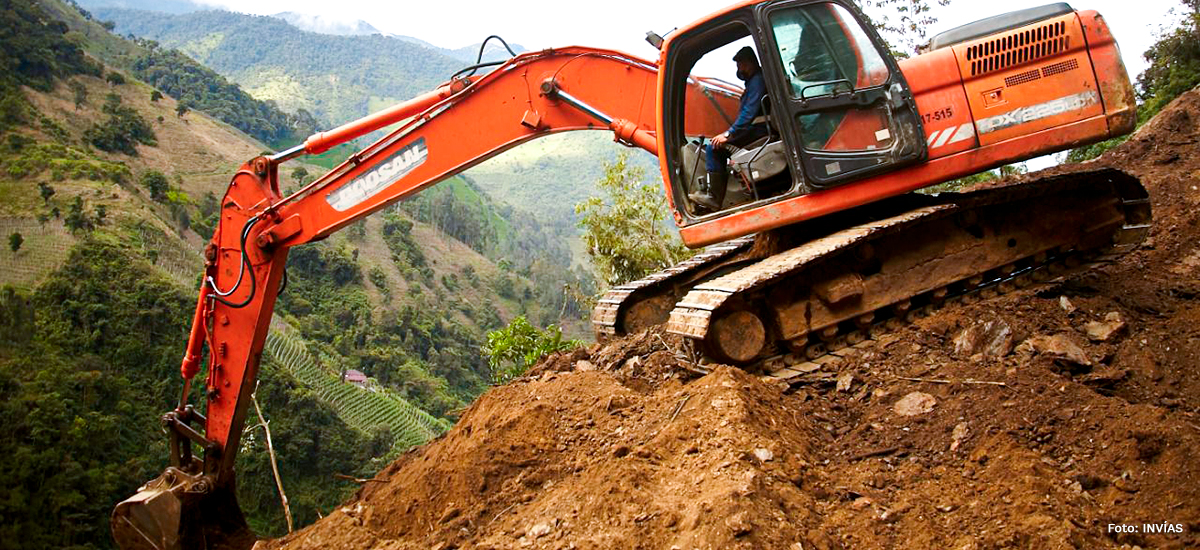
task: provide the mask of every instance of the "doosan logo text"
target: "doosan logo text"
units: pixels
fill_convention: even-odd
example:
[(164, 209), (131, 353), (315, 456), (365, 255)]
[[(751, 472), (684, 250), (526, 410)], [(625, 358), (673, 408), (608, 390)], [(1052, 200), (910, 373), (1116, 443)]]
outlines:
[(344, 211), (359, 204), (395, 183), (412, 170), (424, 162), (428, 154), (424, 138), (420, 138), (411, 144), (397, 151), (377, 166), (327, 196), (326, 200), (335, 210)]

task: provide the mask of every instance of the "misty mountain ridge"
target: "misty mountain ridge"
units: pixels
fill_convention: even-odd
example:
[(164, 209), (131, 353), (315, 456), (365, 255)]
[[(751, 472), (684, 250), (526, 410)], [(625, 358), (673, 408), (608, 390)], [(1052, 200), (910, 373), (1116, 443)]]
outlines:
[(352, 20), (342, 20), (320, 15), (300, 13), (289, 11), (271, 15), (276, 18), (281, 19), (300, 29), (321, 34), (338, 35), (343, 36), (381, 34), (390, 35), (381, 31), (365, 21), (360, 19)]
[[(301, 30), (322, 34), (340, 36), (356, 36), (377, 34), (434, 50), (467, 63), (475, 63), (479, 58), (480, 42), (457, 48), (449, 48), (415, 37), (382, 31), (364, 20), (344, 20), (324, 15), (288, 11), (275, 14), (271, 16), (280, 19)], [(503, 45), (494, 40), (489, 42), (483, 52), (482, 58), (483, 62), (506, 60), (510, 55)], [(509, 44), (515, 53), (522, 53), (528, 50), (518, 44)], [(103, 1), (124, 1), (122, 0), (99, 0)]]
[[(481, 41), (457, 48), (438, 45), (420, 38), (383, 31), (363, 19), (345, 19), (318, 14), (284, 11), (269, 16), (284, 21), (299, 30), (333, 36), (362, 36), (379, 35), (437, 51), (442, 54), (467, 63), (474, 63), (478, 57)], [(253, 15), (229, 9), (222, 5), (195, 2), (191, 0), (76, 0), (83, 8), (103, 14), (113, 9), (163, 13), (174, 15), (183, 15), (203, 11), (222, 11), (243, 15)], [(484, 52), (483, 61), (488, 62), (506, 59), (510, 55), (499, 42), (491, 41)], [(518, 44), (509, 44), (515, 53), (521, 53), (528, 50)]]
[(75, 3), (89, 11), (94, 11), (101, 8), (113, 8), (150, 11), (174, 14), (182, 14), (205, 10), (219, 9), (215, 6), (196, 2), (189, 0), (76, 0)]

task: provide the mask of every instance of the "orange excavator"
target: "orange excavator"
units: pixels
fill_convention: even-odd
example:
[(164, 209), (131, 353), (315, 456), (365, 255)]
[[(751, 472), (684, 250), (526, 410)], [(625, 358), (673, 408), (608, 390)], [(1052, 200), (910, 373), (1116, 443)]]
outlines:
[[(123, 549), (247, 548), (255, 542), (234, 497), (234, 463), (271, 316), (290, 248), (315, 241), (522, 142), (565, 130), (609, 130), (619, 142), (657, 155), (668, 201), (684, 243), (705, 250), (678, 265), (607, 292), (593, 311), (593, 325), (601, 340), (659, 325), (686, 340), (705, 361), (735, 364), (790, 381), (828, 353), (888, 330), (947, 302), (975, 300), (1112, 260), (1144, 240), (1151, 221), (1147, 192), (1135, 178), (1114, 169), (1085, 169), (1025, 183), (1000, 183), (967, 193), (911, 193), (984, 170), (1129, 133), (1136, 123), (1134, 93), (1114, 39), (1101, 15), (1059, 3), (984, 19), (935, 36), (921, 55), (898, 61), (851, 0), (763, 0), (741, 2), (663, 37), (647, 35), (660, 52), (656, 62), (609, 50), (575, 47), (518, 54), (478, 76), (482, 63), (469, 67), (429, 94), (313, 137), (297, 148), (247, 161), (235, 174), (221, 203), (219, 227), (204, 251), (206, 267), (182, 364), (183, 388), (178, 406), (162, 418), (170, 439), (170, 466), (113, 512), (113, 536)], [(733, 51), (748, 47), (761, 74), (762, 99), (753, 107), (762, 136), (735, 148), (724, 143), (727, 158), (714, 177), (706, 168), (706, 142), (723, 134), (739, 116), (742, 87), (692, 73), (712, 59), (728, 64)], [(287, 196), (280, 193), (279, 165), (304, 154), (315, 154), (396, 123), (395, 129), (313, 183)], [(188, 403), (192, 384), (203, 384), (204, 410)]]

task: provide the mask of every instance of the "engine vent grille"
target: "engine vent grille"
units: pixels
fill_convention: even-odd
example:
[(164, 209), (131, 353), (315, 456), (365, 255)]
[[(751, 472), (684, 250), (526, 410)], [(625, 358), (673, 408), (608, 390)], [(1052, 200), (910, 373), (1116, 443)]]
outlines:
[(1036, 69), (1032, 70), (1005, 78), (1005, 85), (1009, 87), (1015, 86), (1021, 84), (1035, 81), (1041, 78), (1039, 71)]
[(1079, 66), (1077, 59), (1070, 59), (1070, 60), (1046, 66), (1042, 68), (1042, 72), (1043, 76), (1047, 77), (1071, 71), (1077, 69)]
[(1058, 21), (977, 44), (967, 49), (967, 60), (971, 62), (971, 75), (975, 76), (1000, 70), (1064, 52), (1069, 49), (1069, 37), (1066, 33), (1066, 21)]

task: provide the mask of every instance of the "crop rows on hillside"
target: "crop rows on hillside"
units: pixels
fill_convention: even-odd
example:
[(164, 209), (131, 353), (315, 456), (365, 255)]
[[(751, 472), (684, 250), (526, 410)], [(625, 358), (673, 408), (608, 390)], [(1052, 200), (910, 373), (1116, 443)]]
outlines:
[(0, 218), (0, 235), (7, 245), (10, 234), (19, 233), (23, 240), (20, 249), (16, 252), (7, 249), (0, 253), (0, 284), (31, 285), (56, 268), (65, 260), (75, 243), (75, 239), (61, 224), (53, 222), (42, 224), (31, 218)]
[(275, 361), (289, 371), (296, 379), (312, 388), (320, 399), (330, 404), (341, 418), (350, 425), (364, 432), (368, 432), (382, 426), (388, 427), (394, 438), (394, 450), (400, 450), (424, 443), (448, 429), (447, 423), (436, 418), (386, 389), (376, 386), (363, 387), (343, 381), (336, 375), (321, 367), (309, 352), (301, 339), (292, 333), (282, 321), (276, 319), (268, 335), (265, 349)]

